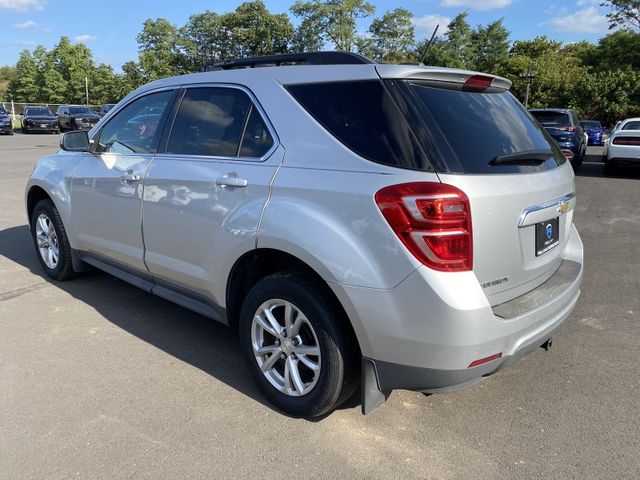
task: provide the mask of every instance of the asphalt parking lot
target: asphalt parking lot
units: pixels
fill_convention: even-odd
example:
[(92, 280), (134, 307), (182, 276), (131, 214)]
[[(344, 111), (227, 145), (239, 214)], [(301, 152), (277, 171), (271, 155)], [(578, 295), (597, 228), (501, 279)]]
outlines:
[(0, 136), (0, 472), (0, 479), (229, 478), (433, 479), (640, 478), (640, 172), (627, 170), (605, 178), (599, 159), (600, 149), (592, 148), (576, 179), (578, 199), (575, 221), (585, 244), (586, 269), (581, 298), (574, 313), (560, 331), (550, 352), (538, 351), (480, 385), (456, 394), (426, 396), (411, 392), (394, 392), (388, 402), (368, 417), (362, 416), (356, 399), (322, 420), (313, 422), (286, 417), (271, 408), (252, 383), (242, 363), (234, 334), (220, 325), (96, 271), (66, 283), (53, 283), (43, 277), (30, 239), (23, 206), (23, 189), (36, 158), (56, 150), (57, 135)]

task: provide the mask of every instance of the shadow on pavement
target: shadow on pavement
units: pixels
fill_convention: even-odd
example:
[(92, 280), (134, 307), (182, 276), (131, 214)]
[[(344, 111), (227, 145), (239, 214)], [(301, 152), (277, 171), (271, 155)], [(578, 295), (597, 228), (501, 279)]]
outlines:
[[(237, 334), (235, 330), (148, 293), (97, 270), (84, 273), (71, 281), (59, 282), (50, 280), (42, 271), (36, 256), (27, 224), (0, 231), (0, 255), (27, 268), (34, 274), (59, 288), (98, 311), (106, 320), (146, 342), (185, 362), (205, 372), (251, 398), (273, 409), (273, 405), (268, 403), (252, 380), (239, 351)], [(340, 408), (351, 408), (359, 404), (359, 397), (355, 395)]]

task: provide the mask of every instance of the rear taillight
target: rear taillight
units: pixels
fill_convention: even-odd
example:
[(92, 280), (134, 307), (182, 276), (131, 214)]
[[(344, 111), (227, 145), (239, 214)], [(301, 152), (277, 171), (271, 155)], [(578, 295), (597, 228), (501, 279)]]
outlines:
[(640, 146), (640, 137), (617, 137), (613, 139), (612, 143), (616, 145), (621, 145)]
[(443, 271), (467, 271), (473, 268), (473, 252), (471, 211), (468, 197), (459, 189), (450, 185), (439, 183), (416, 182), (385, 187), (376, 193), (375, 200), (384, 217), (398, 237), (414, 256), (425, 265), (433, 269)]
[(560, 130), (571, 132), (575, 132), (576, 131), (576, 127), (572, 126), (568, 126), (564, 127), (561, 127)]
[(574, 156), (573, 152), (571, 150), (563, 149), (562, 152), (567, 159), (571, 160)]

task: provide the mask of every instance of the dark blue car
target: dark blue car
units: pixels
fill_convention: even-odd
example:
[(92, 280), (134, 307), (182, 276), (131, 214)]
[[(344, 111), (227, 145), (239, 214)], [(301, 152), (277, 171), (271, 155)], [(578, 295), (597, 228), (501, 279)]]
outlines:
[(604, 145), (604, 136), (605, 130), (599, 121), (591, 120), (583, 120), (579, 122), (588, 136), (588, 145)]
[(10, 115), (6, 111), (2, 105), (0, 105), (0, 133), (8, 134), (13, 135), (12, 121)]
[(530, 112), (554, 139), (560, 147), (565, 155), (570, 161), (574, 169), (581, 166), (586, 152), (587, 143), (585, 133), (582, 127), (578, 121), (575, 112), (569, 109), (561, 109), (547, 108), (545, 109), (531, 109)]

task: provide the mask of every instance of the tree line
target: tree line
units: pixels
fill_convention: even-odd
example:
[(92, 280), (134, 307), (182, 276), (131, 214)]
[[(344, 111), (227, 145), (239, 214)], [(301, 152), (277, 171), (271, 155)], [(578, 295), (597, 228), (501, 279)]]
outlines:
[[(532, 40), (512, 40), (501, 18), (487, 25), (470, 25), (467, 12), (460, 13), (449, 23), (446, 33), (436, 39), (427, 52), (427, 40), (416, 40), (413, 15), (407, 9), (397, 8), (375, 18), (375, 7), (365, 0), (299, 0), (290, 7), (291, 15), (271, 13), (261, 0), (252, 0), (242, 4), (232, 11), (221, 14), (209, 11), (192, 15), (184, 25), (178, 26), (163, 18), (147, 19), (137, 37), (138, 59), (124, 64), (117, 74), (110, 65), (96, 63), (89, 48), (63, 36), (51, 50), (41, 46), (22, 52), (15, 66), (0, 67), (0, 98), (18, 102), (85, 103), (85, 77), (90, 85), (89, 99), (91, 103), (113, 103), (140, 85), (159, 78), (198, 71), (213, 63), (239, 57), (332, 49), (358, 52), (379, 62), (393, 63), (421, 61), (426, 53), (425, 64), (470, 69), (502, 75), (513, 81), (513, 93), (523, 101), (526, 82), (519, 75), (532, 69), (535, 75), (529, 99), (529, 107), (572, 107), (585, 117), (597, 118), (609, 125), (623, 116), (640, 115), (640, 0), (610, 0), (602, 4), (610, 8), (609, 19), (611, 26), (617, 28), (594, 44), (586, 41), (566, 45), (542, 35)], [(364, 19), (371, 19), (367, 33), (358, 33), (357, 24)], [(291, 18), (298, 20), (295, 28)]]

